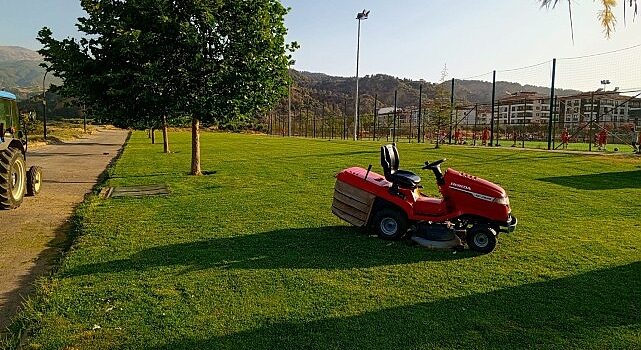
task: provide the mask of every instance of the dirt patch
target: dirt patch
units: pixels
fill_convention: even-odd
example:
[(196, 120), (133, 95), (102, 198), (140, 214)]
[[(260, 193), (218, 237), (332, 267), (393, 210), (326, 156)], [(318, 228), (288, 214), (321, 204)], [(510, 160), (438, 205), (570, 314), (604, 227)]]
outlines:
[(25, 296), (31, 292), (36, 278), (48, 272), (52, 263), (61, 251), (70, 225), (69, 221), (75, 208), (93, 188), (101, 174), (116, 155), (126, 140), (128, 131), (109, 129), (100, 129), (89, 137), (57, 144), (52, 144), (30, 151), (27, 158), (28, 165), (38, 165), (42, 167), (44, 176), (42, 193), (37, 197), (27, 197), (19, 209), (11, 211), (0, 211), (0, 220), (2, 227), (0, 234), (0, 319), (0, 333), (4, 331), (11, 318), (18, 310)]

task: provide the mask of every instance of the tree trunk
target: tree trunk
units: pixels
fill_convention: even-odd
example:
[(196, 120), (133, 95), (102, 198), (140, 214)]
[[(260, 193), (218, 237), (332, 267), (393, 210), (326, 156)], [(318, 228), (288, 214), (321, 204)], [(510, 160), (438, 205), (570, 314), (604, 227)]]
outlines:
[(164, 153), (171, 153), (169, 148), (168, 129), (167, 116), (163, 114), (163, 124), (162, 129), (163, 139), (163, 143)]
[(200, 136), (199, 131), (200, 121), (196, 117), (192, 117), (192, 154), (191, 175), (198, 176), (202, 175), (201, 167), (200, 146)]
[(153, 128), (151, 128), (151, 143), (154, 144), (155, 144), (155, 129)]

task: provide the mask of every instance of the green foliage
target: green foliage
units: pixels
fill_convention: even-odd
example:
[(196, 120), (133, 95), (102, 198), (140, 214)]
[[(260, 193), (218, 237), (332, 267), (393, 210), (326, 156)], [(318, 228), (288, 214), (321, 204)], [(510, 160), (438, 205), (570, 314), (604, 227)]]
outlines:
[(403, 168), (420, 173), (426, 193), (437, 195), (432, 174), (419, 170), (425, 160), (448, 158), (446, 165), (499, 183), (508, 191), (515, 215), (521, 220), (516, 232), (500, 236), (497, 251), (481, 257), (468, 252), (429, 251), (406, 242), (385, 242), (346, 225), (330, 213), (335, 174), (346, 166), (379, 164), (379, 142), (346, 142), (213, 133), (202, 133), (203, 151), (222, 156), (203, 159), (203, 169), (213, 172), (209, 177), (190, 177), (182, 169), (189, 163), (190, 133), (172, 133), (174, 153), (165, 156), (160, 145), (149, 145), (145, 133), (134, 133), (108, 182), (109, 186), (168, 184), (172, 194), (166, 197), (103, 200), (92, 197), (80, 212), (79, 237), (52, 278), (41, 283), (38, 295), (19, 318), (31, 332), (23, 340), (24, 348), (45, 349), (477, 349), (640, 349), (641, 241), (638, 234), (641, 175), (637, 159), (447, 146), (435, 151), (420, 144), (398, 143)]
[(47, 27), (40, 31), (39, 39), (45, 47), (40, 52), (55, 75), (64, 80), (64, 85), (58, 89), (64, 96), (76, 96), (86, 102), (91, 111), (122, 126), (157, 126), (162, 115), (191, 115), (207, 123), (212, 123), (245, 118), (271, 105), (284, 94), (288, 81), (287, 68), (291, 58), (285, 52), (297, 46), (284, 44), (286, 30), (282, 21), (287, 11), (277, 0), (243, 1), (194, 0), (179, 1), (163, 0), (132, 0), (124, 2), (107, 0), (82, 0), (82, 5), (89, 16), (79, 19), (78, 29), (89, 36), (80, 40), (71, 39), (55, 40)]
[(23, 131), (30, 135), (37, 130), (38, 123), (35, 118), (34, 114), (25, 113), (21, 113), (20, 116), (20, 123)]
[[(451, 101), (451, 90), (448, 91), (446, 82), (447, 74), (447, 67), (445, 66), (442, 71), (439, 83), (435, 89), (435, 95), (432, 101), (428, 106), (427, 125), (437, 135), (441, 135), (442, 132), (446, 132), (446, 129), (449, 129), (451, 116), (453, 111)], [(439, 148), (440, 137), (436, 136), (436, 147)]]
[[(80, 118), (82, 114), (81, 106), (78, 106), (75, 99), (63, 98), (58, 94), (50, 92), (47, 92), (47, 117), (50, 121), (62, 119), (75, 118)], [(34, 95), (26, 99), (20, 100), (18, 102), (18, 108), (20, 112), (33, 114), (35, 118), (41, 121), (43, 120), (43, 108), (42, 93)]]

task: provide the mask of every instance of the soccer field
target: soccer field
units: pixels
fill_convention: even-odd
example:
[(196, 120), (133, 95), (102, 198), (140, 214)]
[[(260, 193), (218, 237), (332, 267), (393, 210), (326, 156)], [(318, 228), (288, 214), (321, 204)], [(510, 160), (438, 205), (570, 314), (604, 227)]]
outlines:
[(36, 349), (425, 349), (545, 348), (568, 349), (641, 348), (641, 158), (587, 155), (446, 146), (438, 150), (424, 144), (398, 144), (402, 168), (421, 174), (426, 194), (438, 194), (432, 173), (420, 170), (424, 161), (448, 158), (445, 166), (495, 181), (507, 190), (519, 225), (514, 233), (501, 235), (495, 252), (481, 256), (470, 252), (430, 251), (405, 241), (387, 242), (348, 226), (330, 213), (335, 174), (345, 167), (373, 165), (373, 171), (380, 172), (379, 143), (317, 140), (215, 133), (202, 134), (203, 169), (209, 176), (189, 177), (190, 143), (189, 133), (171, 133), (172, 154), (162, 154), (162, 145), (151, 145), (143, 132), (135, 132), (107, 181), (108, 186), (168, 184), (170, 196), (129, 199), (90, 198), (78, 209), (74, 243), (54, 276), (42, 282), (11, 330), (26, 332), (25, 346)]

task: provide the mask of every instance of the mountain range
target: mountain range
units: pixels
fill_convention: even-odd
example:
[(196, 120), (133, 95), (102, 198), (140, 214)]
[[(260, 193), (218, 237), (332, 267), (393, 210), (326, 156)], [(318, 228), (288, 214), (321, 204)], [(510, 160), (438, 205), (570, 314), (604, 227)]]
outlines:
[[(351, 115), (356, 107), (353, 99), (356, 81), (354, 77), (341, 77), (318, 73), (291, 70), (290, 73), (294, 82), (292, 92), (292, 103), (294, 110), (299, 111), (303, 108), (324, 106), (329, 110), (346, 112)], [(404, 79), (382, 74), (364, 76), (360, 80), (361, 110), (367, 113), (374, 108), (375, 96), (377, 106), (384, 107), (393, 106), (395, 91), (397, 96), (397, 105), (401, 107), (418, 106), (420, 88), (422, 84), (424, 102), (435, 98), (438, 88), (450, 93), (450, 80), (441, 85), (420, 80)], [(41, 92), (44, 70), (40, 65), (44, 60), (37, 52), (24, 48), (15, 46), (0, 46), (0, 88), (16, 93), (22, 99)], [(455, 98), (458, 103), (490, 103), (492, 92), (492, 83), (475, 80), (455, 80)], [(549, 95), (549, 88), (508, 82), (497, 82), (497, 97), (504, 97), (506, 92), (533, 91), (543, 95)], [(48, 74), (46, 84), (60, 84), (60, 80)], [(579, 93), (573, 90), (559, 90), (558, 94), (565, 95)], [(287, 100), (279, 104), (279, 110), (286, 108)]]
[[(422, 101), (427, 103), (436, 98), (438, 89), (447, 96), (448, 102), (451, 91), (451, 80), (439, 84), (427, 82), (423, 80), (414, 80), (399, 78), (383, 74), (363, 76), (359, 81), (360, 109), (362, 113), (372, 113), (375, 99), (377, 107), (390, 107), (394, 105), (394, 99), (396, 94), (397, 106), (402, 108), (419, 106), (419, 95), (422, 87)], [(356, 82), (355, 77), (339, 77), (318, 73), (314, 73), (291, 70), (290, 73), (293, 79), (292, 104), (294, 110), (324, 106), (326, 110), (341, 113), (353, 114), (355, 108), (354, 95)], [(481, 104), (490, 104), (492, 99), (492, 82), (473, 80), (455, 80), (455, 102), (460, 105)], [(496, 85), (496, 99), (505, 97), (507, 93), (513, 93), (526, 91), (535, 92), (544, 96), (550, 96), (550, 88), (530, 85), (523, 85), (516, 83), (499, 81)], [(556, 94), (561, 95), (577, 94), (581, 91), (557, 89)], [(287, 106), (287, 100), (280, 104), (278, 112), (282, 112)]]
[[(21, 99), (26, 98), (36, 93), (41, 93), (42, 89), (42, 83), (44, 76), (44, 68), (39, 66), (43, 61), (42, 57), (36, 52), (25, 48), (14, 46), (0, 46), (0, 88), (14, 93)], [(60, 83), (60, 80), (49, 75), (46, 84), (56, 83)]]

